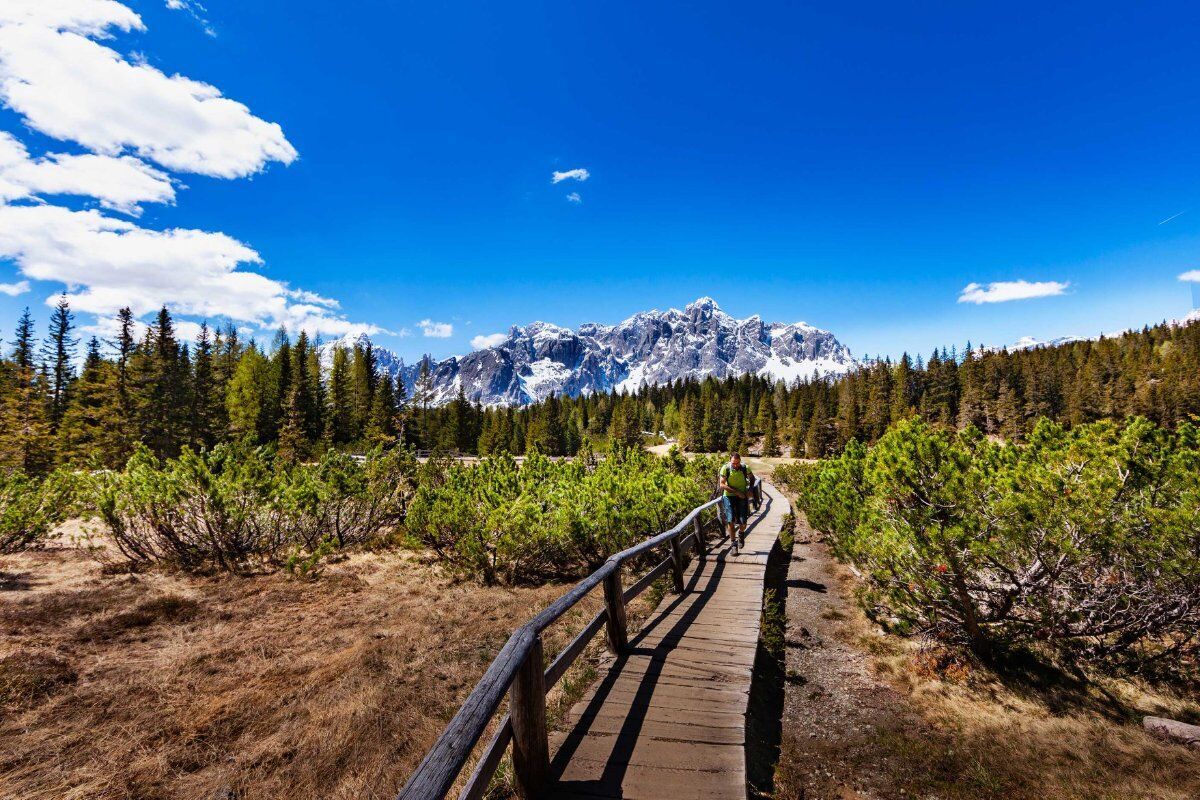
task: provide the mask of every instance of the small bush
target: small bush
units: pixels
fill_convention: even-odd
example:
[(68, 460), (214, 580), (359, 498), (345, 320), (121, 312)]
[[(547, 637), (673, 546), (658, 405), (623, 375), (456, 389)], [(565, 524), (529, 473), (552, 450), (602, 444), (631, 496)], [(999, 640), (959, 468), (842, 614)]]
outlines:
[(70, 473), (60, 470), (43, 479), (32, 478), (19, 471), (9, 472), (0, 472), (0, 554), (22, 550), (42, 540), (54, 526), (63, 520), (70, 505), (74, 481)]

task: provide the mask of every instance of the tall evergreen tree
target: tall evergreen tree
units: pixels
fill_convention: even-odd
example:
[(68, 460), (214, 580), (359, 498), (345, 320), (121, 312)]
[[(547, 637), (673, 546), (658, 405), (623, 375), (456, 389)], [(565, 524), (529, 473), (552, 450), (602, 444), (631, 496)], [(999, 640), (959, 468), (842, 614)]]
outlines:
[(48, 387), (48, 424), (51, 435), (56, 434), (68, 404), (72, 384), (75, 379), (74, 362), (78, 340), (72, 335), (74, 328), (74, 318), (64, 291), (51, 314), (48, 337), (43, 346), (42, 361), (49, 374)]

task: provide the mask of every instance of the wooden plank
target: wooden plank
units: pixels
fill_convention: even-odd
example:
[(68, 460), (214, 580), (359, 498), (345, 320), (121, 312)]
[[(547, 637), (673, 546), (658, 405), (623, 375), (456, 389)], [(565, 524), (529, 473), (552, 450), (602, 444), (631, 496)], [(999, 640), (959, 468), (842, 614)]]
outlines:
[(530, 649), (529, 654), (515, 676), (510, 692), (510, 716), (512, 732), (512, 759), (518, 794), (525, 800), (534, 800), (540, 796), (549, 781), (549, 755), (546, 721), (543, 652), (539, 636)]
[(552, 664), (547, 668), (545, 676), (545, 685), (547, 690), (558, 682), (562, 676), (575, 660), (580, 655), (597, 632), (604, 626), (608, 619), (608, 610), (601, 610), (588, 624), (556, 658)]
[(481, 800), (486, 795), (490, 782), (506, 751), (512, 735), (510, 718), (506, 715), (486, 747), (460, 795), (458, 800)]
[[(683, 575), (688, 594), (665, 597), (623, 655), (571, 711), (569, 732), (556, 736), (555, 783), (549, 796), (560, 800), (614, 798), (744, 800), (747, 792), (745, 766), (745, 722), (754, 661), (757, 654), (765, 562), (780, 528), (787, 501), (772, 493), (772, 502), (754, 521), (740, 556), (734, 556), (728, 546), (693, 562)], [(693, 532), (694, 544), (702, 540)]]
[(625, 597), (621, 584), (620, 568), (611, 573), (604, 581), (604, 592), (606, 608), (607, 630), (607, 638), (610, 651), (615, 655), (620, 655), (627, 649), (628, 643)]
[(645, 575), (631, 586), (624, 591), (624, 597), (626, 604), (639, 595), (653, 583), (656, 579), (667, 571), (670, 567), (670, 562), (668, 558), (659, 563)]

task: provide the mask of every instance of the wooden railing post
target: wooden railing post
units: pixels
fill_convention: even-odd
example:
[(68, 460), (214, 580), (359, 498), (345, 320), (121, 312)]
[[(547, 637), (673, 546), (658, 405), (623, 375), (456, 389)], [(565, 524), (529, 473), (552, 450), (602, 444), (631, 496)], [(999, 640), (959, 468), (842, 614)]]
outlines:
[(707, 543), (703, 525), (700, 519), (700, 515), (698, 512), (693, 520), (694, 538), (697, 556), (702, 563), (707, 560)]
[(519, 796), (525, 800), (533, 800), (540, 797), (548, 782), (550, 769), (546, 715), (543, 652), (541, 637), (537, 636), (526, 658), (517, 672), (510, 689), (510, 715), (512, 730), (512, 762)]
[(680, 594), (684, 592), (683, 569), (683, 561), (682, 548), (679, 540), (681, 536), (677, 535), (670, 539), (671, 567), (673, 586), (675, 593)]
[(625, 652), (628, 644), (626, 614), (623, 590), (621, 583), (621, 568), (619, 563), (611, 573), (604, 578), (603, 585), (607, 616), (606, 629), (609, 648), (612, 653), (619, 656)]

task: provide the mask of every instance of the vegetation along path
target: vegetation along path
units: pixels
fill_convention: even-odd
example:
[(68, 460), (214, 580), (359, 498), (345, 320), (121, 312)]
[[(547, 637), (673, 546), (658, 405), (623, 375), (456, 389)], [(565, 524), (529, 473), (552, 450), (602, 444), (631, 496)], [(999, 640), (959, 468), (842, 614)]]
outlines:
[(764, 581), (768, 559), (789, 508), (786, 498), (764, 483), (764, 503), (749, 525), (745, 545), (736, 556), (727, 541), (704, 562), (692, 561), (683, 594), (667, 596), (630, 642), (629, 649), (571, 711), (565, 731), (558, 735), (552, 767), (557, 780), (554, 798), (686, 798), (698, 800), (744, 799), (747, 794), (746, 751), (746, 721), (759, 633)]

